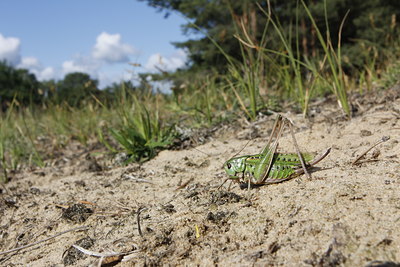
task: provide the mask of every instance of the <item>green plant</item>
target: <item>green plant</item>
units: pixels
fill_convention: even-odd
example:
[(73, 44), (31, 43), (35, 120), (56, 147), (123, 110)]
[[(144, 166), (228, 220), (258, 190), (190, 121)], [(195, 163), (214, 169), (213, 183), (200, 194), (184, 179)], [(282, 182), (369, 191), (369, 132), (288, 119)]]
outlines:
[(389, 66), (385, 72), (382, 77), (382, 79), (380, 82), (381, 86), (386, 89), (386, 88), (390, 88), (394, 86), (395, 84), (400, 82), (399, 78), (400, 76), (400, 61), (397, 61)]
[[(43, 166), (43, 162), (39, 152), (34, 141), (31, 129), (35, 130), (31, 125), (33, 114), (30, 108), (25, 109), (21, 108), (16, 109), (15, 106), (19, 104), (18, 103), (15, 97), (9, 107), (5, 115), (0, 113), (0, 162), (3, 176), (0, 180), (2, 182), (7, 182), (8, 178), (8, 171), (17, 169), (20, 162), (27, 161), (31, 164), (33, 163), (38, 166)], [(22, 128), (20, 125), (22, 122)]]
[(3, 127), (4, 123), (3, 119), (1, 119), (0, 123), (0, 159), (1, 163), (2, 175), (0, 179), (0, 183), (4, 183), (8, 181), (7, 168), (7, 166), (5, 154), (6, 149), (5, 146), (5, 138), (3, 130), (4, 130)]
[(344, 22), (349, 12), (347, 12), (340, 26), (338, 36), (339, 36), (338, 40), (337, 51), (335, 51), (330, 38), (329, 24), (327, 19), (328, 15), (327, 16), (326, 0), (324, 0), (324, 4), (325, 20), (327, 31), (327, 40), (326, 42), (318, 27), (313, 16), (304, 1), (305, 0), (301, 0), (303, 6), (307, 14), (313, 25), (317, 35), (319, 42), (323, 49), (325, 57), (328, 62), (330, 71), (332, 76), (332, 80), (329, 84), (332, 90), (338, 101), (339, 105), (347, 115), (349, 117), (351, 117), (351, 111), (350, 106), (347, 95), (347, 89), (344, 80), (344, 73), (342, 68), (341, 49), (341, 32), (343, 28)]
[[(315, 30), (324, 53), (324, 59), (317, 67), (316, 60), (311, 61), (300, 53), (299, 45), (298, 18), (298, 11), (299, 7), (297, 5), (296, 18), (294, 49), (292, 43), (293, 37), (291, 36), (292, 30), (285, 31), (279, 22), (278, 18), (273, 19), (269, 5), (266, 11), (261, 5), (257, 5), (268, 19), (267, 21), (272, 25), (281, 42), (282, 46), (281, 50), (277, 50), (266, 47), (264, 43), (257, 44), (251, 39), (243, 27), (244, 38), (237, 37), (239, 41), (247, 47), (264, 52), (265, 59), (269, 64), (270, 69), (275, 71), (277, 77), (273, 77), (283, 89), (283, 91), (294, 92), (295, 99), (301, 104), (303, 115), (306, 116), (309, 104), (318, 80), (321, 79), (330, 87), (337, 98), (339, 104), (347, 115), (350, 117), (350, 108), (347, 97), (346, 85), (344, 81), (344, 73), (342, 68), (340, 38), (344, 20), (340, 26), (339, 33), (338, 49), (335, 51), (330, 39), (326, 10), (326, 1), (324, 6), (327, 31), (327, 41), (325, 41), (311, 13), (303, 0), (302, 2), (303, 6)], [(328, 72), (324, 67), (326, 60), (328, 63)], [(278, 58), (272, 58), (269, 54), (278, 56)]]
[(298, 15), (299, 7), (296, 8), (295, 45), (294, 49), (292, 45), (292, 26), (289, 27), (288, 35), (285, 35), (285, 31), (277, 18), (273, 20), (271, 13), (270, 6), (268, 6), (268, 11), (264, 10), (259, 4), (258, 6), (268, 18), (268, 20), (273, 26), (283, 46), (283, 52), (263, 48), (266, 51), (275, 53), (281, 56), (280, 63), (278, 66), (278, 75), (281, 75), (283, 83), (283, 87), (290, 92), (293, 92), (297, 100), (301, 105), (304, 117), (306, 115), (308, 110), (308, 106), (311, 96), (312, 86), (306, 86), (302, 73), (302, 69), (305, 67), (312, 71), (315, 75), (315, 70), (308, 62), (302, 61), (299, 47), (299, 43), (298, 36), (299, 38), (298, 25)]
[[(130, 95), (132, 104), (130, 109), (127, 104), (121, 105), (120, 112), (120, 117), (121, 123), (118, 128), (114, 127), (108, 128), (111, 135), (120, 145), (130, 158), (126, 163), (133, 161), (142, 162), (150, 159), (154, 157), (158, 150), (168, 147), (172, 142), (175, 136), (172, 126), (168, 127), (163, 125), (159, 117), (158, 109), (151, 112), (144, 106), (146, 105), (140, 103), (135, 95)], [(122, 101), (127, 101), (124, 97)], [(110, 144), (106, 145), (110, 148)]]

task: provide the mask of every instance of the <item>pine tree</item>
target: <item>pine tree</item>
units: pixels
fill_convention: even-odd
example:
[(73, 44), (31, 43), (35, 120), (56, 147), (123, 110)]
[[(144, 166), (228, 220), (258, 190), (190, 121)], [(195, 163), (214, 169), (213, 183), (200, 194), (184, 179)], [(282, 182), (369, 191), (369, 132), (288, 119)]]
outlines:
[[(267, 18), (259, 8), (268, 9), (268, 1), (243, 0), (245, 1), (224, 0), (141, 0), (165, 13), (166, 18), (172, 12), (179, 12), (191, 21), (182, 26), (184, 33), (191, 37), (188, 41), (173, 43), (180, 48), (187, 49), (192, 69), (215, 69), (219, 71), (225, 71), (226, 60), (218, 48), (204, 34), (214, 39), (226, 53), (234, 58), (241, 59), (240, 45), (234, 35), (237, 31), (239, 23), (243, 22), (252, 39), (256, 41), (261, 39)], [(397, 21), (400, 15), (400, 0), (304, 0), (314, 17), (321, 32), (325, 34), (327, 30), (325, 19), (329, 22), (328, 26), (331, 40), (334, 47), (338, 45), (340, 25), (348, 13), (341, 35), (342, 51), (352, 66), (359, 67), (364, 63), (363, 58), (360, 54), (360, 43), (377, 49), (390, 48), (391, 43), (398, 33)], [(317, 56), (320, 50), (314, 29), (301, 4), (301, 0), (269, 0), (273, 18), (280, 23), (286, 36), (292, 36), (293, 46), (296, 41), (295, 35), (297, 24), (299, 34), (298, 38), (302, 56)], [(267, 44), (269, 48), (279, 49), (281, 42), (271, 27), (267, 34)]]

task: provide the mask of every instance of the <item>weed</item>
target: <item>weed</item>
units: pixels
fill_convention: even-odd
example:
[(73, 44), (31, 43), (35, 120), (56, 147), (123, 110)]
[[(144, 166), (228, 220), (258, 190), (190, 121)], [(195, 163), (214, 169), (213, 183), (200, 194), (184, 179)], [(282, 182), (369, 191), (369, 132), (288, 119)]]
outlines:
[[(168, 147), (172, 142), (175, 136), (172, 126), (166, 127), (163, 125), (159, 117), (158, 108), (151, 112), (147, 109), (145, 105), (140, 103), (136, 95), (130, 95), (131, 106), (126, 105), (121, 106), (119, 112), (121, 123), (118, 129), (112, 127), (108, 128), (111, 135), (131, 158), (126, 163), (133, 161), (141, 162), (153, 158), (158, 150)], [(122, 101), (127, 101), (126, 96), (124, 96)], [(111, 147), (108, 143), (107, 147)]]
[(399, 61), (390, 65), (387, 69), (383, 75), (382, 79), (380, 82), (383, 88), (390, 88), (394, 86), (395, 84), (399, 82), (400, 72), (400, 61)]
[(326, 0), (324, 2), (325, 20), (327, 31), (327, 40), (326, 42), (318, 27), (310, 11), (304, 1), (305, 0), (301, 0), (303, 6), (313, 25), (317, 35), (319, 41), (322, 47), (329, 65), (329, 69), (332, 75), (332, 82), (328, 81), (331, 86), (332, 90), (338, 101), (339, 105), (347, 115), (349, 117), (351, 117), (351, 113), (350, 106), (347, 95), (347, 90), (344, 81), (344, 73), (342, 68), (341, 51), (341, 33), (346, 16), (341, 24), (338, 35), (339, 37), (337, 52), (335, 50), (331, 42), (330, 37), (329, 25), (327, 19), (327, 15)]

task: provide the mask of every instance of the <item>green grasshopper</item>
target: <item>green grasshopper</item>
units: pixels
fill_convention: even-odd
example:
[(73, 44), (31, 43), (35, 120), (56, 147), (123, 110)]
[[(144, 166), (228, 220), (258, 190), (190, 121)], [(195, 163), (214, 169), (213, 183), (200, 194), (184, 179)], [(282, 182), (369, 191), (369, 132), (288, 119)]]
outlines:
[[(308, 169), (326, 157), (330, 152), (330, 148), (326, 150), (323, 154), (313, 159), (313, 155), (308, 153), (300, 153), (292, 128), (292, 124), (288, 119), (278, 115), (273, 129), (266, 146), (264, 148), (260, 154), (234, 157), (224, 163), (224, 168), (230, 179), (242, 183), (246, 183), (255, 185), (276, 183), (291, 179), (304, 173), (310, 177), (310, 176), (307, 170)], [(285, 125), (289, 125), (293, 140), (293, 142), (297, 150), (297, 153), (276, 153), (278, 145), (278, 141), (284, 129)], [(274, 135), (276, 140), (270, 145)]]

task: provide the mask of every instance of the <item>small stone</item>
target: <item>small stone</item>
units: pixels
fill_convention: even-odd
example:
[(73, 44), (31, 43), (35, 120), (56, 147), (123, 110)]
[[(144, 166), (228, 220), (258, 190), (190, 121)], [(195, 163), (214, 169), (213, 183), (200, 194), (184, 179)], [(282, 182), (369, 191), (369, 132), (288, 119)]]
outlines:
[(372, 132), (368, 130), (361, 130), (360, 133), (361, 138), (362, 137), (371, 136), (372, 134)]

